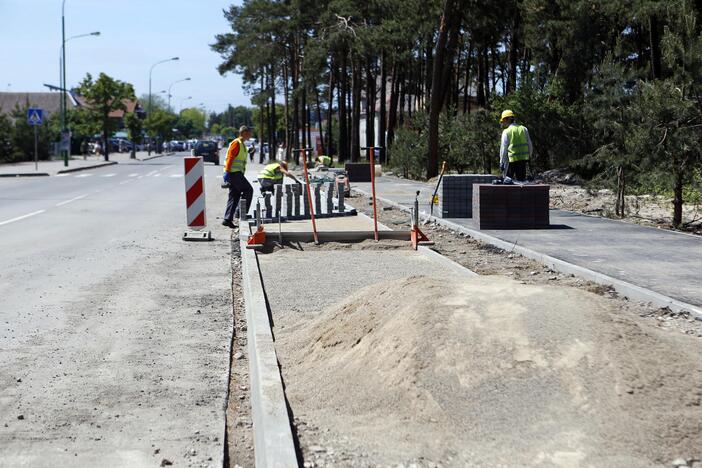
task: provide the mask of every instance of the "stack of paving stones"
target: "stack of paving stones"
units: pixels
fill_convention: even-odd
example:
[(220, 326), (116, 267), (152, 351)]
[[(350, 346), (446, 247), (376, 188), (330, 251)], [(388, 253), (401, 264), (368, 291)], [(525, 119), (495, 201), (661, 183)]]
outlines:
[(534, 229), (547, 228), (549, 224), (549, 185), (488, 185), (480, 184), (474, 186), (473, 207), (473, 220), (475, 227), (481, 230), (486, 229)]
[(350, 182), (371, 182), (370, 164), (366, 163), (346, 163), (345, 168), (348, 178)]
[(442, 218), (469, 218), (473, 217), (473, 184), (490, 184), (494, 180), (498, 180), (497, 176), (481, 174), (452, 174), (443, 176), (442, 181), (441, 194), (439, 202)]
[[(274, 194), (265, 194), (261, 204), (263, 222), (277, 222), (279, 214), (281, 221), (311, 219), (307, 185), (294, 184), (292, 185), (276, 186)], [(315, 218), (321, 218), (347, 216), (357, 215), (356, 209), (346, 207), (343, 193), (344, 187), (340, 185), (340, 197), (335, 198), (335, 183), (311, 184), (310, 189)]]

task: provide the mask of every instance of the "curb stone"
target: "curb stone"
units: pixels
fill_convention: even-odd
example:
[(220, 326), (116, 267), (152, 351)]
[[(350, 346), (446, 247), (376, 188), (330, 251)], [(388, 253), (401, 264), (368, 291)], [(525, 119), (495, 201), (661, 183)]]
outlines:
[(58, 174), (63, 174), (75, 172), (103, 167), (119, 164), (117, 161), (110, 161), (94, 165), (74, 168), (61, 170), (56, 173)]

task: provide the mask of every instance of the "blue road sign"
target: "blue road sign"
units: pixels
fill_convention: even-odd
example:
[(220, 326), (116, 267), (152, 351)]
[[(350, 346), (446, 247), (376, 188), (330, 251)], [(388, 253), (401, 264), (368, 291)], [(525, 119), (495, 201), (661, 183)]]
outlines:
[(27, 121), (29, 125), (41, 125), (43, 120), (43, 109), (37, 108), (29, 108), (27, 111)]

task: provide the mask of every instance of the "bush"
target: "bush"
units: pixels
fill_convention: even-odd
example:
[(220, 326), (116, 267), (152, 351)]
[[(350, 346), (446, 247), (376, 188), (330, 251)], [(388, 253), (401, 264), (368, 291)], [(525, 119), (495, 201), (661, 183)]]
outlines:
[(405, 126), (397, 129), (393, 143), (389, 149), (390, 164), (395, 172), (401, 174), (406, 178), (421, 179), (425, 177), (426, 171), (426, 163), (428, 155), (428, 148), (427, 117), (425, 113), (416, 113)]

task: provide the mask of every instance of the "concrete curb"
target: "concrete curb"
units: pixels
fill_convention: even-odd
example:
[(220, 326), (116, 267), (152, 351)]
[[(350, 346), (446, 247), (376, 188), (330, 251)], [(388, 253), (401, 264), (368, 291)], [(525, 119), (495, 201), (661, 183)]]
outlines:
[(254, 440), (255, 466), (260, 467), (292, 468), (298, 466), (297, 459), (282, 381), (277, 358), (266, 301), (255, 251), (246, 248), (245, 236), (240, 236), (242, 275), (242, 285), (244, 296), (247, 321), (247, 331), (250, 373), (250, 386)]
[(93, 169), (103, 167), (119, 164), (117, 161), (110, 161), (90, 166), (80, 167), (68, 169), (61, 170), (56, 173), (58, 174), (63, 174), (76, 172)]
[(37, 177), (50, 176), (50, 174), (46, 173), (8, 173), (6, 174), (0, 174), (0, 177), (8, 178), (13, 177)]
[(146, 161), (162, 157), (166, 156), (170, 156), (175, 154), (175, 152), (167, 152), (169, 153), (156, 154), (158, 155), (151, 156), (144, 158), (140, 158), (142, 159), (137, 158), (134, 160), (141, 161)]
[[(488, 234), (433, 216), (428, 216), (429, 220), (456, 231), (461, 232), (475, 239), (492, 245), (508, 252), (514, 252), (543, 264), (556, 271), (566, 274), (571, 274), (602, 285), (610, 286), (621, 295), (629, 299), (652, 304), (662, 308), (667, 307), (676, 312), (689, 312), (699, 320), (702, 320), (702, 308), (675, 299), (645, 288), (588, 269), (497, 238)], [(375, 196), (380, 201), (403, 211), (409, 212), (410, 208), (388, 199)], [(363, 190), (354, 188), (352, 190), (364, 196), (371, 196)]]

